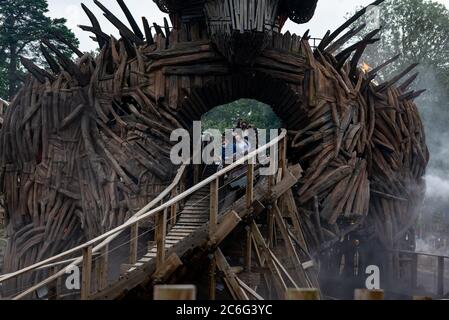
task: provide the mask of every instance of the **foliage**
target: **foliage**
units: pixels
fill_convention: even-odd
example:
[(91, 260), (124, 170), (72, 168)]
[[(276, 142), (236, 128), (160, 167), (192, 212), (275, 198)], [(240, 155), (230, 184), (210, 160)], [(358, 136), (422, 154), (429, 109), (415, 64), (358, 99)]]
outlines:
[(27, 56), (39, 64), (45, 65), (40, 57), (39, 44), (39, 40), (46, 38), (62, 51), (66, 56), (71, 56), (72, 52), (64, 45), (55, 40), (54, 32), (56, 31), (65, 37), (68, 41), (77, 46), (79, 44), (74, 34), (65, 26), (66, 20), (63, 18), (55, 19), (45, 16), (48, 12), (48, 5), (46, 0), (0, 0), (0, 75), (4, 81), (0, 83), (0, 94), (7, 94), (6, 98), (11, 97), (17, 90), (20, 82), (19, 79), (23, 76), (24, 72), (20, 65), (19, 55)]
[(218, 129), (223, 132), (227, 129), (233, 129), (239, 119), (243, 119), (252, 125), (260, 129), (273, 129), (282, 127), (279, 119), (269, 106), (255, 100), (247, 99), (241, 99), (228, 104), (216, 107), (207, 113), (202, 118), (202, 123), (203, 129)]

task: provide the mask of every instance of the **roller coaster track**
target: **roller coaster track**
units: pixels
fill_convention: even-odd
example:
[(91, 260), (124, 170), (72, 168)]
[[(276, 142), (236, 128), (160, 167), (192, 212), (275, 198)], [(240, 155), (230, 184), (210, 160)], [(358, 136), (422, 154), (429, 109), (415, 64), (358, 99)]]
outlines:
[[(76, 291), (81, 299), (116, 299), (124, 297), (135, 288), (163, 283), (183, 264), (181, 260), (186, 254), (196, 250), (215, 253), (214, 265), (224, 274), (225, 281), (232, 296), (237, 299), (262, 298), (260, 294), (237, 277), (218, 246), (243, 220), (247, 221), (248, 239), (249, 246), (245, 255), (251, 257), (251, 251), (255, 252), (260, 266), (269, 270), (273, 278), (268, 280), (273, 286), (278, 297), (283, 298), (288, 287), (310, 287), (317, 286), (313, 274), (305, 270), (313, 267), (311, 260), (301, 262), (297, 252), (307, 250), (301, 238), (301, 230), (293, 228), (293, 233), (286, 225), (277, 206), (277, 199), (290, 191), (301, 175), (300, 167), (287, 168), (286, 149), (286, 129), (275, 139), (194, 185), (180, 194), (179, 186), (186, 172), (187, 165), (181, 166), (174, 180), (162, 193), (123, 224), (105, 233), (74, 248), (12, 273), (0, 276), (0, 284), (14, 281), (27, 274), (37, 273), (46, 270), (55, 270), (53, 274), (34, 284), (17, 289), (15, 293), (6, 297), (13, 300), (36, 298), (40, 290), (52, 288), (56, 291), (54, 298), (61, 298), (65, 289), (56, 287), (55, 283), (62, 287), (61, 280), (70, 268), (80, 265), (82, 270), (80, 290)], [(275, 222), (282, 236), (293, 268), (287, 268), (274, 253), (273, 233), (268, 230), (268, 236), (264, 237), (257, 224), (251, 219), (264, 208), (263, 203), (270, 203), (271, 223)], [(246, 194), (226, 208), (219, 211), (219, 200), (220, 181), (230, 173), (242, 167), (246, 170), (240, 176), (246, 176)], [(113, 240), (128, 229), (130, 235), (129, 242), (121, 245), (129, 244), (129, 255), (127, 263), (121, 265), (122, 272), (113, 280), (108, 272), (112, 265), (108, 258), (111, 252), (109, 247)], [(274, 176), (261, 177), (252, 160), (267, 149), (271, 149), (272, 159), (279, 165)], [(139, 256), (139, 240), (144, 235), (138, 235), (141, 228), (147, 234), (153, 230), (142, 225), (154, 218), (154, 241), (150, 242), (143, 255)]]

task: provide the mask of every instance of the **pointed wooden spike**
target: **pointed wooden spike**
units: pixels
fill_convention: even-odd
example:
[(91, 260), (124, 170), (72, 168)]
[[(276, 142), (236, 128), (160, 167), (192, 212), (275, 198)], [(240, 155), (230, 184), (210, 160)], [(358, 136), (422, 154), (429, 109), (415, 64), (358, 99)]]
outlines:
[(46, 71), (42, 69), (37, 66), (30, 60), (22, 56), (19, 56), (22, 64), (39, 82), (44, 83), (46, 82), (46, 78), (51, 79), (49, 80), (54, 81), (56, 78)]
[(142, 40), (144, 40), (144, 36), (141, 30), (136, 21), (123, 0), (117, 0), (118, 3), (125, 15), (132, 29), (137, 37), (138, 37)]
[(421, 90), (417, 91), (408, 99), (413, 100), (414, 100), (420, 96), (428, 90), (426, 89)]
[(416, 91), (413, 90), (409, 91), (399, 96), (398, 99), (401, 101), (405, 100), (410, 99), (410, 98), (415, 92)]
[(89, 78), (85, 75), (82, 72), (79, 68), (72, 60), (68, 58), (59, 50), (52, 44), (46, 39), (41, 40), (49, 49), (55, 53), (58, 59), (60, 65), (79, 82), (80, 85), (84, 85), (88, 84), (89, 80)]
[(326, 52), (328, 53), (332, 53), (339, 49), (342, 46), (348, 41), (355, 36), (366, 27), (365, 23), (358, 27), (350, 30), (345, 34), (327, 47)]
[(95, 30), (97, 31), (92, 33), (95, 33), (97, 36), (97, 41), (100, 47), (100, 49), (104, 47), (108, 42), (109, 41), (105, 41), (102, 37), (98, 37), (98, 34), (103, 32), (97, 18), (96, 17), (90, 10), (89, 8), (82, 3), (81, 5), (84, 11), (88, 17), (91, 22), (94, 31)]
[(164, 32), (163, 32), (161, 27), (155, 23), (153, 23), (153, 26), (157, 34), (158, 34), (165, 38)]
[(419, 74), (419, 72), (417, 72), (415, 73), (401, 84), (399, 87), (400, 90), (403, 91), (407, 90), (407, 89), (417, 78)]
[(413, 64), (400, 73), (389, 81), (386, 82), (378, 86), (377, 91), (379, 91), (380, 92), (385, 90), (390, 87), (396, 83), (411, 71), (419, 65), (419, 63), (414, 63), (416, 64)]
[(84, 55), (84, 53), (79, 50), (76, 46), (71, 43), (59, 32), (55, 30), (52, 33), (58, 41), (64, 44), (77, 55), (79, 56), (77, 57), (83, 57)]
[(394, 62), (398, 59), (399, 59), (400, 55), (399, 53), (398, 55), (397, 55), (386, 61), (380, 65), (369, 72), (369, 76), (376, 74), (381, 70), (387, 66)]
[(44, 44), (40, 44), (40, 49), (43, 54), (44, 57), (52, 71), (56, 74), (58, 74), (61, 70), (61, 68), (54, 58), (51, 55), (48, 51), (43, 45)]
[(309, 38), (310, 29), (306, 30), (306, 31), (302, 37), (302, 39), (308, 40)]
[(94, 41), (98, 42), (101, 50), (105, 45), (106, 45), (109, 43), (110, 39), (111, 38), (100, 30), (94, 27), (82, 25), (78, 25), (78, 27), (84, 31), (90, 32), (94, 33), (95, 37)]
[(336, 56), (337, 61), (341, 61), (345, 56), (345, 60), (349, 58), (352, 52), (358, 49), (363, 46), (376, 43), (377, 42), (381, 39), (380, 38), (377, 38), (373, 39), (363, 40), (351, 46), (344, 50)]
[(320, 43), (317, 48), (318, 49), (322, 52), (323, 51), (322, 44), (325, 43), (326, 43), (326, 39), (330, 36), (331, 32), (329, 29), (323, 37)]
[(353, 23), (366, 13), (367, 9), (372, 6), (376, 6), (380, 4), (386, 0), (377, 0), (365, 7), (359, 11), (336, 30), (327, 38), (325, 42), (323, 40), (322, 47), (324, 50), (331, 42), (337, 38), (339, 34), (340, 34)]
[(359, 63), (360, 60), (367, 47), (367, 44), (364, 44), (357, 49), (351, 60), (350, 67), (350, 77), (355, 78), (357, 75), (357, 70)]
[(126, 37), (129, 42), (133, 43), (137, 43), (135, 44), (141, 45), (143, 44), (143, 40), (142, 40), (138, 37), (124, 24), (103, 5), (97, 0), (94, 0), (94, 3), (104, 12), (104, 16), (119, 30), (122, 37)]
[(165, 33), (167, 40), (170, 36), (170, 29), (168, 21), (164, 16), (164, 27)]
[(341, 55), (340, 56), (338, 60), (337, 58), (337, 63), (336, 70), (340, 70), (344, 65), (351, 55), (352, 53), (352, 51), (348, 51)]
[(136, 57), (136, 46), (130, 41), (125, 37), (124, 38), (122, 34), (122, 40), (124, 44), (125, 48), (128, 58), (132, 58)]
[(151, 32), (151, 28), (148, 21), (145, 17), (142, 17), (142, 19), (144, 27), (146, 41), (148, 45), (150, 45), (154, 44), (154, 40)]
[(372, 39), (375, 35), (379, 33), (380, 29), (376, 29), (366, 35), (362, 41), (361, 45), (357, 47), (356, 51), (353, 56), (351, 60), (350, 67), (350, 77), (354, 77), (353, 78), (357, 76), (357, 68), (360, 60), (362, 56), (368, 45), (368, 41)]

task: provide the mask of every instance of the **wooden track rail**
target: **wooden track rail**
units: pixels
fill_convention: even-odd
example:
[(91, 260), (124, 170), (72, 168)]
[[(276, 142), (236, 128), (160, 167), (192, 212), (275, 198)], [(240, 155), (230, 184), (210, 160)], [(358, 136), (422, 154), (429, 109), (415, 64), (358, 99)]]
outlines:
[[(253, 200), (262, 200), (261, 192), (257, 193), (259, 199), (255, 199), (254, 178), (255, 177), (253, 160), (262, 152), (270, 148), (275, 155), (279, 152), (279, 160), (285, 162), (286, 130), (282, 130), (281, 134), (267, 144), (239, 159), (234, 163), (200, 182), (189, 189), (177, 195), (177, 187), (186, 169), (185, 165), (180, 168), (177, 175), (170, 186), (155, 199), (122, 225), (76, 247), (52, 257), (12, 273), (0, 276), (0, 283), (10, 280), (28, 273), (61, 264), (61, 260), (80, 253), (83, 255), (68, 263), (67, 267), (82, 264), (82, 275), (80, 295), (81, 299), (101, 298), (101, 294), (91, 291), (92, 287), (97, 288), (100, 293), (107, 285), (107, 271), (109, 266), (108, 253), (108, 244), (122, 232), (129, 229), (131, 235), (129, 243), (129, 259), (130, 267), (117, 283), (127, 283), (127, 276), (135, 271), (142, 271), (141, 266), (150, 261), (156, 261), (150, 274), (157, 273), (179, 264), (179, 258), (186, 250), (186, 246), (206, 244), (216, 247), (236, 226), (241, 220), (241, 216), (250, 211)], [(218, 215), (218, 183), (219, 179), (240, 166), (247, 166), (247, 189), (241, 212), (231, 211), (224, 215)], [(137, 244), (139, 236), (139, 225), (155, 217), (155, 243), (144, 257), (139, 260), (137, 254)], [(15, 300), (26, 298), (38, 290), (53, 283), (66, 274), (66, 266), (59, 271), (37, 284), (31, 286), (11, 298)], [(282, 195), (296, 183), (297, 179), (285, 179), (287, 183), (273, 186), (269, 191), (271, 195), (276, 187), (280, 190), (276, 197)], [(92, 282), (94, 270), (93, 255), (99, 252), (101, 259), (96, 259), (97, 273), (104, 276), (97, 277), (98, 286), (94, 286)], [(285, 175), (286, 163), (281, 163), (280, 168), (283, 173), (276, 172), (280, 178)], [(176, 209), (180, 203), (186, 201), (186, 205), (180, 213), (176, 215)], [(160, 203), (170, 194), (175, 196), (156, 207)], [(170, 220), (176, 216), (179, 220), (175, 222)], [(171, 223), (171, 228), (167, 235), (167, 227)], [(272, 261), (271, 257), (265, 257), (265, 261)], [(253, 239), (252, 232), (252, 227), (249, 233)], [(115, 287), (113, 282), (109, 287)], [(213, 270), (217, 262), (214, 262)], [(183, 244), (184, 240), (188, 245)]]

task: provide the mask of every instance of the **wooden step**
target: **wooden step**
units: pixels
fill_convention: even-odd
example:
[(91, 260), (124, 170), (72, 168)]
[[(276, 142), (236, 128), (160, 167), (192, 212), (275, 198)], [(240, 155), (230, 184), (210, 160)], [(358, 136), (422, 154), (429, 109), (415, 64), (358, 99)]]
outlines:
[(168, 240), (183, 240), (187, 237), (183, 236), (177, 236), (173, 235), (169, 235), (165, 238)]
[(190, 233), (193, 232), (197, 231), (202, 225), (190, 226), (181, 225), (177, 225), (171, 230), (175, 231), (190, 232)]

